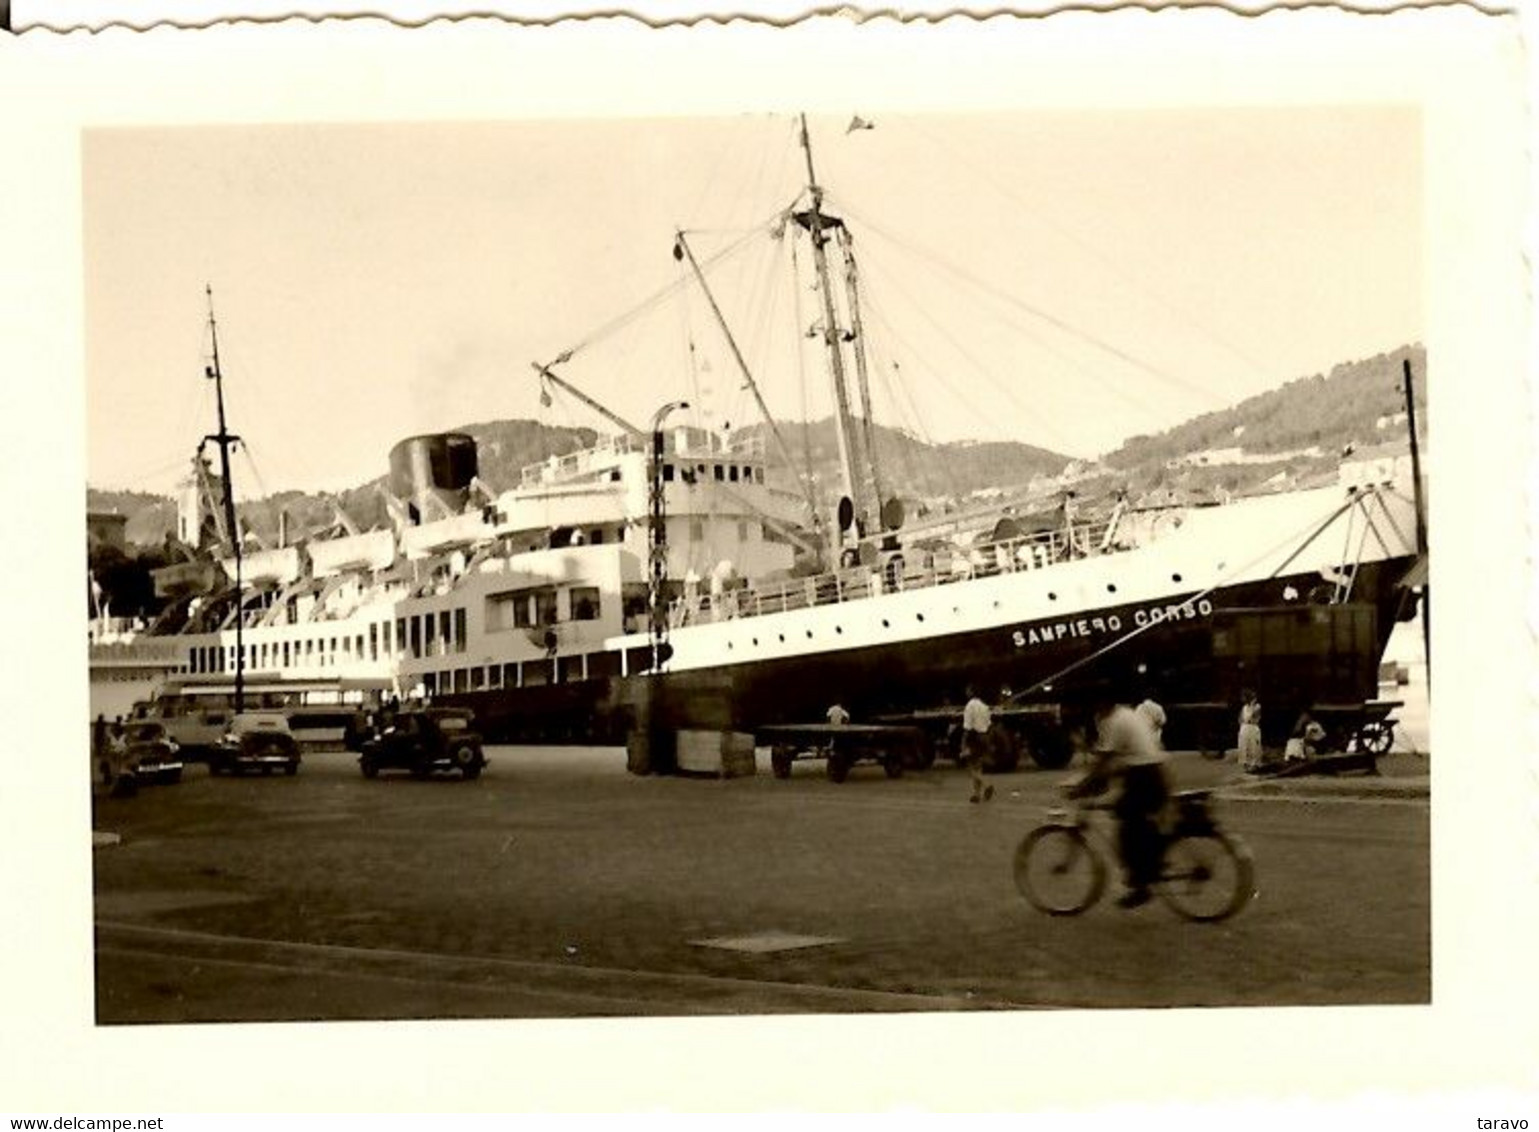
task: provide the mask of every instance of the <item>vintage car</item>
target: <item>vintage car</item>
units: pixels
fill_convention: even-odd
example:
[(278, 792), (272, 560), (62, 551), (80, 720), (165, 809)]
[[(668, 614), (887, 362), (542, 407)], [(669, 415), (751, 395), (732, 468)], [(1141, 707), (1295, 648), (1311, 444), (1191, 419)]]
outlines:
[(374, 779), (382, 768), (406, 769), (416, 777), (424, 779), (436, 771), (457, 771), (466, 779), (477, 778), (486, 764), (480, 735), (472, 729), (473, 717), (470, 711), (448, 708), (414, 708), (383, 714), (378, 732), (362, 740), (358, 764), (364, 776)]
[(248, 770), (258, 770), (265, 774), (281, 768), (287, 776), (296, 774), (300, 763), (300, 749), (289, 728), (286, 716), (278, 712), (244, 712), (233, 715), (227, 730), (207, 756), (211, 774), (238, 774)]
[(139, 785), (146, 783), (168, 783), (180, 781), (183, 765), (178, 745), (157, 721), (132, 720), (117, 735), (105, 732), (93, 744), (96, 773), (112, 797), (129, 797), (135, 794)]
[(152, 782), (171, 783), (180, 781), (183, 768), (179, 745), (169, 736), (161, 722), (152, 720), (134, 721), (126, 724), (124, 734), (126, 745), (125, 771), (133, 773), (140, 783)]

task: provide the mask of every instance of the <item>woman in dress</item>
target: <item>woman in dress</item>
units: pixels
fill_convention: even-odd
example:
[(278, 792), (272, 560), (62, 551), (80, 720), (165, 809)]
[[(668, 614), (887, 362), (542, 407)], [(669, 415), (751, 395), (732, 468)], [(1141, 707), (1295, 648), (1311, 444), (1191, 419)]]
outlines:
[(1254, 691), (1246, 690), (1243, 697), (1243, 704), (1239, 714), (1238, 756), (1241, 769), (1250, 771), (1260, 768), (1263, 756), (1262, 741), (1260, 728), (1261, 706)]

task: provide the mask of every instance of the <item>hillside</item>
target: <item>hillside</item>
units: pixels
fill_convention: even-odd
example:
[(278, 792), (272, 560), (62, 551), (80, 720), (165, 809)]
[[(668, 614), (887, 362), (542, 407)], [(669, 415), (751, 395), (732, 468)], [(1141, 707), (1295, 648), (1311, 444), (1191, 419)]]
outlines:
[[(1026, 444), (1007, 442), (930, 444), (901, 431), (874, 424), (873, 431), (878, 465), (884, 478), (884, 494), (895, 494), (908, 499), (944, 497), (958, 498), (1005, 483), (1025, 483), (1038, 476), (1057, 476), (1070, 462), (1069, 457)], [(840, 481), (837, 435), (832, 417), (808, 424), (782, 422), (778, 426), (799, 472), (806, 470), (810, 452), (812, 473), (828, 496)], [(767, 425), (746, 430), (762, 438), (772, 456), (776, 450)]]
[[(1389, 429), (1377, 427), (1380, 418), (1403, 412), (1402, 363), (1408, 356), (1418, 379), (1427, 373), (1425, 350), (1417, 344), (1365, 359), (1339, 363), (1327, 373), (1303, 377), (1222, 410), (1204, 414), (1156, 436), (1135, 436), (1103, 460), (1112, 467), (1125, 470), (1155, 467), (1194, 453), (1237, 447), (1249, 455), (1275, 455), (1284, 460), (1291, 453), (1315, 447), (1332, 457), (1349, 444), (1363, 445), (1383, 442)], [(1426, 382), (1418, 380), (1417, 408), (1426, 408)]]
[[(1331, 472), (1345, 447), (1403, 441), (1401, 362), (1408, 355), (1418, 376), (1425, 375), (1425, 351), (1417, 345), (1338, 365), (1327, 373), (1301, 378), (1223, 410), (1207, 413), (1159, 434), (1134, 437), (1099, 462), (1105, 483), (1129, 488), (1135, 497), (1164, 490), (1201, 494), (1216, 491), (1242, 492), (1279, 479), (1297, 480)], [(1068, 457), (1029, 445), (1009, 442), (929, 444), (905, 432), (875, 425), (874, 432), (886, 493), (939, 505), (1015, 487), (1074, 472)], [(495, 491), (516, 486), (523, 466), (593, 444), (594, 430), (552, 427), (530, 419), (474, 422), (460, 428), (477, 439), (481, 478)], [(295, 491), (241, 505), (248, 524), (267, 540), (276, 534), (280, 510), (287, 513), (291, 538), (328, 527), (337, 521), (333, 496)], [(144, 493), (88, 491), (87, 508), (129, 514), (127, 537), (136, 546), (157, 546), (174, 526), (174, 508), (169, 499)], [(832, 420), (779, 425), (799, 473), (810, 464), (828, 503), (839, 481), (837, 443)], [(388, 521), (380, 490), (385, 481), (383, 458), (379, 476), (334, 496), (335, 503), (362, 529), (383, 525)], [(1426, 382), (1418, 382), (1418, 406), (1426, 408)], [(773, 454), (767, 425), (754, 428)]]

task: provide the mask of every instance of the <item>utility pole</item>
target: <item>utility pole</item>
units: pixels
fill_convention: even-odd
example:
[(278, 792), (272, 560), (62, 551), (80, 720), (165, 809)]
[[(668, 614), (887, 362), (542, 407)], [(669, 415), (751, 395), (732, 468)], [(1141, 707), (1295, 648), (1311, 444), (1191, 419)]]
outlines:
[[(1408, 355), (1403, 361), (1404, 386), (1411, 455), (1418, 560), (1424, 559), (1428, 552), (1428, 537), (1416, 421), (1413, 371)], [(1430, 694), (1430, 566), (1427, 579), (1423, 586), (1421, 615), (1423, 624), (1424, 657), (1426, 665), (1428, 690)]]
[(686, 401), (675, 401), (664, 405), (655, 413), (652, 421), (649, 477), (649, 627), (652, 658), (651, 671), (656, 676), (668, 658), (667, 640), (668, 626), (666, 591), (668, 576), (665, 482), (663, 474), (665, 447), (662, 425), (664, 418), (675, 410), (688, 409)]
[(221, 468), (223, 504), (227, 535), (233, 548), (235, 568), (235, 621), (236, 643), (235, 680), (235, 712), (244, 711), (243, 583), (241, 538), (233, 495), (230, 458), (230, 448), (241, 440), (228, 432), (223, 394), (222, 377), (217, 337), (217, 327), (210, 284), (205, 285), (211, 343), (211, 364), (205, 367), (205, 376), (215, 382), (218, 425), (218, 432), (204, 437), (205, 443), (212, 441), (219, 446)]

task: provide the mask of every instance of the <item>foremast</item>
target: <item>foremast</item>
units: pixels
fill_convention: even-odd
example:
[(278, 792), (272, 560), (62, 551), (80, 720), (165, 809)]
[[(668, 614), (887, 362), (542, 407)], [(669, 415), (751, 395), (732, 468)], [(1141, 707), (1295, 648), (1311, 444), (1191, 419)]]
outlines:
[[(841, 501), (838, 518), (841, 533), (850, 533), (855, 546), (875, 533), (879, 503), (873, 498), (879, 489), (874, 472), (874, 452), (861, 453), (861, 440), (854, 422), (843, 353), (844, 334), (840, 330), (825, 246), (833, 239), (839, 239), (844, 256), (851, 314), (858, 322), (854, 267), (842, 219), (823, 211), (823, 190), (817, 181), (805, 114), (800, 117), (800, 140), (804, 153), (808, 182), (809, 207), (792, 218), (809, 233), (823, 309), (822, 335), (827, 349), (834, 394), (836, 435), (840, 460), (840, 485), (846, 505)], [(867, 421), (870, 415), (869, 396), (858, 326), (848, 336), (856, 347), (857, 368)], [(872, 468), (868, 482), (864, 467)], [(869, 424), (866, 448), (870, 447)]]
[(213, 442), (219, 447), (222, 484), (222, 502), (226, 531), (233, 551), (234, 567), (236, 652), (235, 661), (235, 712), (244, 711), (244, 674), (242, 544), (234, 500), (231, 476), (230, 449), (241, 439), (228, 431), (223, 392), (221, 367), (211, 286), (205, 285), (211, 343), (211, 362), (205, 368), (205, 377), (215, 382), (218, 432), (204, 437), (203, 444)]

